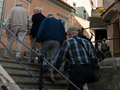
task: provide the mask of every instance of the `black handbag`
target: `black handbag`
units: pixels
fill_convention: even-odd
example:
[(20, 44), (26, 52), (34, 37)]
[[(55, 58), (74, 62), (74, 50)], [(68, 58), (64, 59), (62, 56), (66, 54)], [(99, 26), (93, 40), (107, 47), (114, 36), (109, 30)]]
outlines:
[[(88, 80), (90, 81), (86, 83), (92, 83), (96, 82), (100, 80), (101, 76), (99, 72), (99, 65), (92, 67), (91, 65), (93, 72), (93, 74), (90, 80)], [(89, 57), (91, 62), (92, 62), (92, 60), (89, 55), (89, 54), (83, 44), (81, 40), (80, 42), (75, 36), (74, 39), (76, 39), (82, 46), (86, 52)]]
[(98, 58), (100, 62), (104, 60), (105, 58), (104, 54), (100, 51), (96, 51), (96, 55)]

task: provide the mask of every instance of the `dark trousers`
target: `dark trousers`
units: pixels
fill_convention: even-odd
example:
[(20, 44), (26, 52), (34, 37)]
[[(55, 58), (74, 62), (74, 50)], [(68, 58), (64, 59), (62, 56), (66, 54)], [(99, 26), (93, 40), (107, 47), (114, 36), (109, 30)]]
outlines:
[[(74, 65), (76, 66), (71, 66), (69, 74), (69, 78), (76, 86), (82, 90), (83, 90), (83, 85), (89, 81), (92, 75), (92, 73), (93, 73), (90, 65)], [(75, 87), (70, 84), (68, 90), (77, 90)]]

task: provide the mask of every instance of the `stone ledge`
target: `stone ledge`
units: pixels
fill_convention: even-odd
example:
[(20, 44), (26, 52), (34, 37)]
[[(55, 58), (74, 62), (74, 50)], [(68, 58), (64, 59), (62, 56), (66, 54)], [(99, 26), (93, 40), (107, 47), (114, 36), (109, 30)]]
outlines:
[(9, 90), (21, 90), (18, 86), (8, 74), (3, 68), (0, 64), (0, 90), (2, 89), (1, 86), (3, 86)]
[(120, 66), (120, 57), (116, 58), (109, 58), (104, 60), (99, 63), (100, 68), (107, 67), (105, 68), (109, 67), (107, 68), (113, 67)]
[(101, 62), (100, 61), (99, 67), (100, 65), (100, 70), (101, 78), (98, 82), (92, 83), (88, 83), (88, 86), (89, 90), (120, 90), (120, 57), (116, 57), (118, 58), (110, 58), (106, 59)]

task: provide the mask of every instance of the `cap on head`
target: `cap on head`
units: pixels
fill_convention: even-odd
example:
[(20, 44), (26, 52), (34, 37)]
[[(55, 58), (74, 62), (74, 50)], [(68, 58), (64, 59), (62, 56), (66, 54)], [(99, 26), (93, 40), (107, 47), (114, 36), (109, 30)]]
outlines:
[(78, 28), (75, 26), (69, 26), (67, 30), (68, 31), (71, 33), (79, 34), (78, 33)]

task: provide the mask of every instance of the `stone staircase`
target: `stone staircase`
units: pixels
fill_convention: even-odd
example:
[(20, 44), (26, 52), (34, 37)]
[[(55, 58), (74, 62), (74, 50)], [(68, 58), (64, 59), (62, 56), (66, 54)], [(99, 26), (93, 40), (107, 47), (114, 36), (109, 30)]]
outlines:
[[(0, 63), (2, 66), (11, 77), (21, 89), (22, 90), (38, 90), (38, 86), (39, 87), (36, 80), (18, 63), (15, 59), (8, 59), (8, 60), (0, 58)], [(43, 74), (43, 78), (44, 86), (49, 90), (67, 90), (68, 84), (68, 82), (64, 79), (58, 74), (57, 73), (56, 82), (54, 83), (49, 82), (50, 73), (50, 69), (49, 71)], [(21, 61), (24, 66), (37, 78), (39, 79), (39, 69), (40, 67), (38, 63), (36, 63), (32, 64), (25, 60), (23, 60)], [(60, 71), (66, 76), (68, 76), (67, 73), (63, 71), (63, 67), (59, 69), (61, 70)]]

